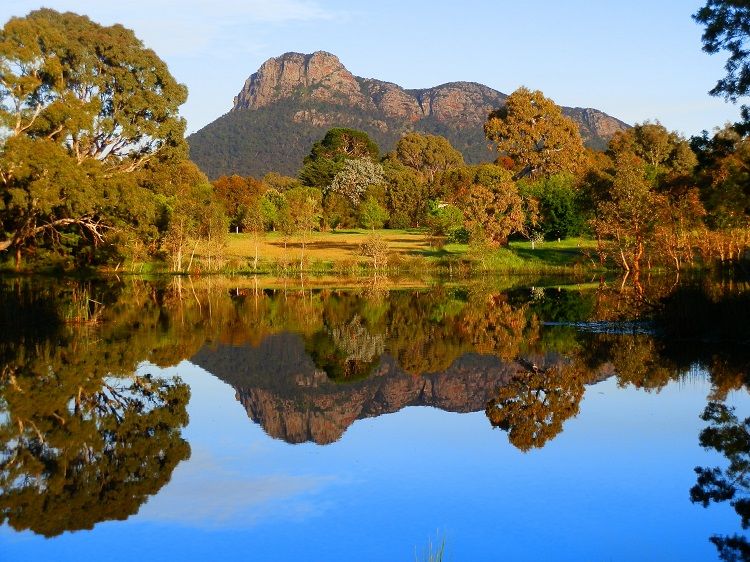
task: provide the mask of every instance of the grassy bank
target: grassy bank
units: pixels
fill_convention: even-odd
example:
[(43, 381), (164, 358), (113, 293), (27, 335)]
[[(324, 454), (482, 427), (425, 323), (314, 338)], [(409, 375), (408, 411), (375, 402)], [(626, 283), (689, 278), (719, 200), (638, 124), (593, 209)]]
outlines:
[[(304, 249), (300, 238), (285, 237), (277, 233), (268, 233), (257, 238), (245, 233), (229, 234), (223, 251), (215, 247), (210, 260), (200, 251), (184, 256), (184, 268), (191, 267), (183, 273), (267, 274), (284, 277), (302, 272), (319, 277), (354, 278), (383, 273), (390, 277), (431, 278), (448, 275), (460, 277), (486, 273), (491, 274), (560, 275), (602, 273), (605, 269), (595, 259), (595, 242), (584, 238), (574, 238), (533, 245), (526, 241), (513, 241), (508, 247), (496, 248), (470, 246), (466, 244), (444, 244), (420, 230), (380, 230), (353, 229), (330, 232), (315, 232), (305, 240)], [(173, 273), (168, 262), (151, 261), (147, 262), (123, 262), (112, 268), (79, 268), (71, 270), (67, 265), (51, 263), (41, 267), (38, 263), (27, 262), (21, 273), (61, 274), (87, 277), (99, 273), (133, 274), (142, 275)], [(377, 258), (362, 249), (376, 239)], [(15, 273), (12, 262), (0, 265), (0, 271)]]
[[(596, 244), (591, 240), (576, 238), (542, 243), (533, 248), (531, 242), (512, 242), (508, 248), (478, 248), (463, 244), (440, 245), (436, 240), (422, 232), (413, 230), (340, 230), (342, 231), (314, 233), (305, 243), (303, 269), (315, 272), (352, 272), (358, 269), (372, 269), (374, 259), (363, 254), (362, 247), (374, 236), (380, 239), (386, 270), (463, 273), (489, 272), (508, 273), (572, 273), (599, 270), (598, 264), (592, 259)], [(287, 239), (275, 233), (270, 233), (256, 240), (249, 234), (230, 234), (225, 254), (228, 270), (241, 272), (253, 271), (257, 245), (258, 271), (267, 272), (282, 268), (298, 268), (304, 253), (300, 239)]]

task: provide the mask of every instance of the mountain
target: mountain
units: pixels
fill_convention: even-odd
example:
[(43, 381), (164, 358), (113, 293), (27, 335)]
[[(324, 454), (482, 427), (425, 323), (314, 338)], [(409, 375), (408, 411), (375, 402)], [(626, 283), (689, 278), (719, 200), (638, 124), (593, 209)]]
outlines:
[[(493, 356), (468, 353), (458, 358), (444, 371), (415, 376), (405, 372), (388, 353), (382, 354), (369, 377), (347, 383), (335, 382), (316, 366), (299, 334), (281, 333), (264, 338), (257, 347), (245, 345), (211, 344), (203, 347), (189, 360), (234, 388), (236, 397), (252, 421), (260, 425), (269, 436), (291, 443), (314, 442), (321, 445), (336, 442), (354, 422), (359, 420), (396, 412), (408, 406), (429, 406), (452, 412), (464, 413), (484, 410), (488, 402), (511, 378), (528, 371), (523, 361), (505, 361)], [(525, 362), (548, 367), (565, 360), (555, 354), (529, 357)], [(603, 380), (612, 375), (608, 365), (594, 370), (588, 384)]]
[[(312, 54), (289, 53), (268, 60), (248, 79), (236, 97), (231, 111), (187, 138), (191, 157), (211, 179), (226, 174), (261, 176), (271, 170), (294, 176), (313, 143), (323, 137), (327, 129), (336, 126), (352, 127), (366, 131), (384, 152), (391, 150), (401, 135), (412, 131), (443, 135), (461, 152), (468, 163), (491, 161), (495, 156), (484, 136), (483, 127), (489, 113), (503, 105), (507, 95), (478, 83), (468, 82), (453, 82), (426, 89), (408, 90), (392, 83), (355, 76), (344, 67), (335, 55), (319, 51)], [(563, 107), (563, 112), (577, 122), (587, 146), (602, 149), (614, 133), (629, 128), (627, 124), (596, 109)]]

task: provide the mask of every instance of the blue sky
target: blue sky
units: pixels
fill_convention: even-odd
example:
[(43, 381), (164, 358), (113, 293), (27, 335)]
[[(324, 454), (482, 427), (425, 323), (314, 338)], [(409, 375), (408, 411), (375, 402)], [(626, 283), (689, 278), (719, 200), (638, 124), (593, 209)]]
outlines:
[(173, 74), (190, 89), (190, 98), (181, 111), (188, 121), (188, 131), (195, 131), (229, 110), (245, 79), (267, 59), (288, 51), (311, 52), (322, 49), (334, 53), (356, 75), (391, 81), (412, 89), (460, 80), (475, 81), (508, 93), (522, 85), (541, 90), (559, 104), (599, 108), (630, 123), (658, 119), (669, 128), (691, 135), (738, 118), (738, 108), (706, 94), (723, 72), (724, 56), (709, 56), (700, 50), (701, 29), (690, 17), (704, 2), (689, 0), (632, 0), (628, 2), (466, 0), (462, 2), (385, 0), (364, 2), (335, 0), (122, 0), (115, 2), (80, 0), (3, 0), (0, 6), (0, 21), (42, 6), (82, 13), (103, 24), (121, 23), (131, 28), (168, 63)]

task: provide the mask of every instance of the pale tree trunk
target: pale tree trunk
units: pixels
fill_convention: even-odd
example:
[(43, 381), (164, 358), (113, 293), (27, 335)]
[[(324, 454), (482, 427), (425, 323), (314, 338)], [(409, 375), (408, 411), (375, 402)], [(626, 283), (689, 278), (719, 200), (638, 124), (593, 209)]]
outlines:
[(258, 235), (256, 232), (254, 235), (254, 247), (255, 251), (254, 260), (254, 270), (257, 271), (258, 263)]

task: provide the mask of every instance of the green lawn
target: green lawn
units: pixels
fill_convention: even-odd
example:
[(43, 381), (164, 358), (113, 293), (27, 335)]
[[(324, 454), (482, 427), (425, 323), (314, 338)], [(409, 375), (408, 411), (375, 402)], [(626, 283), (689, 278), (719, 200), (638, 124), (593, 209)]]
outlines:
[[(332, 267), (345, 264), (367, 263), (367, 259), (360, 254), (360, 245), (373, 234), (382, 238), (388, 246), (389, 261), (419, 265), (425, 268), (450, 267), (454, 264), (487, 271), (530, 272), (557, 271), (592, 268), (593, 262), (588, 255), (595, 255), (595, 242), (584, 238), (574, 238), (537, 244), (533, 250), (530, 242), (512, 242), (508, 248), (473, 248), (464, 244), (448, 244), (440, 247), (433, 238), (420, 230), (385, 230), (349, 229), (331, 232), (316, 232), (306, 241), (305, 256), (308, 263), (326, 263)], [(259, 264), (292, 263), (300, 259), (302, 244), (298, 237), (285, 238), (277, 233), (268, 233), (257, 241)], [(250, 234), (229, 234), (227, 257), (232, 262), (246, 265), (252, 261), (255, 254), (256, 242)]]

